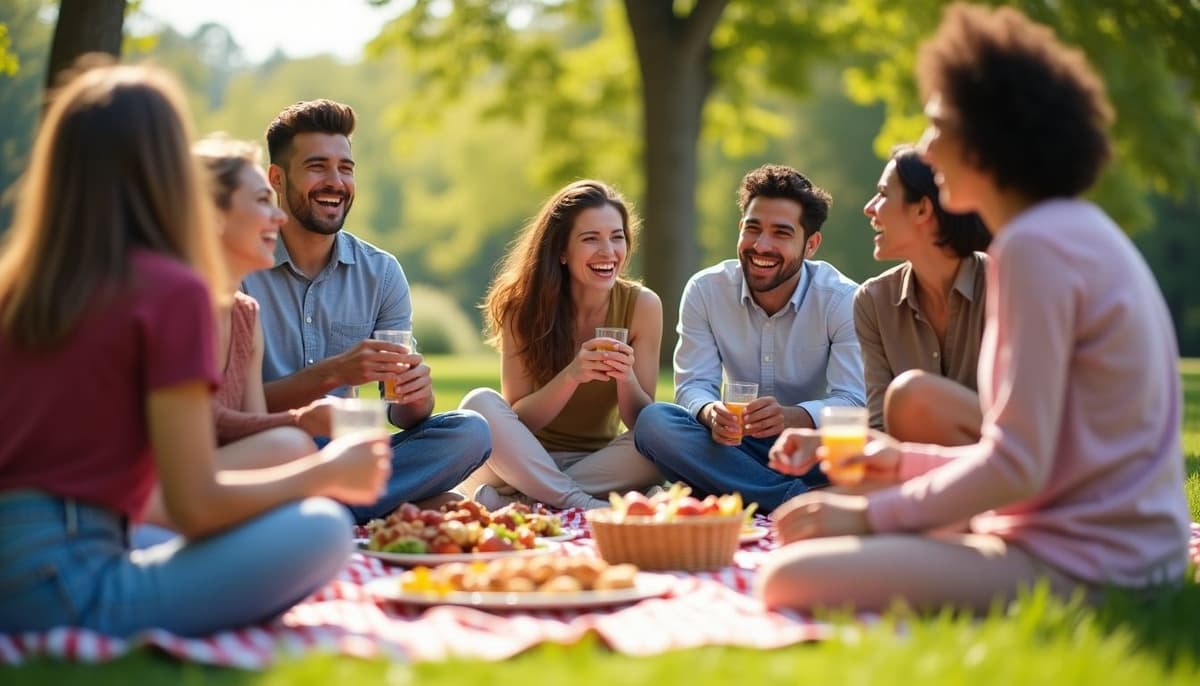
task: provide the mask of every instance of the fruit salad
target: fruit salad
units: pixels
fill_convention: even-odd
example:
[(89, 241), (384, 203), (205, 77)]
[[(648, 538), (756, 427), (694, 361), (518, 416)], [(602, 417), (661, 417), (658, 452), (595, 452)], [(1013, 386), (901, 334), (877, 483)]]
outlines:
[(550, 536), (562, 533), (561, 519), (541, 511), (535, 512), (523, 504), (513, 504), (492, 513), (475, 501), (463, 500), (444, 504), (440, 510), (424, 510), (411, 503), (405, 503), (385, 518), (372, 520), (366, 526), (369, 539), (367, 548), (374, 551), (415, 554), (446, 554), (500, 552), (535, 548), (537, 536)]
[(752, 525), (753, 515), (757, 508), (757, 502), (744, 507), (740, 493), (719, 496), (709, 495), (702, 499), (692, 497), (690, 487), (675, 482), (667, 489), (649, 497), (637, 491), (630, 491), (623, 496), (611, 492), (609, 499), (615, 515), (614, 521), (620, 521), (627, 517), (648, 517), (654, 520), (667, 522), (689, 517), (742, 515), (746, 526)]

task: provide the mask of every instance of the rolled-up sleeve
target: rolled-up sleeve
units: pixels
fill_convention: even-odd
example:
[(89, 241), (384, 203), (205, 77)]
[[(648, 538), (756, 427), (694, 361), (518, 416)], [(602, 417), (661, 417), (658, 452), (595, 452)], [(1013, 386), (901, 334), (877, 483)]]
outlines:
[(879, 430), (884, 430), (883, 406), (886, 389), (894, 378), (881, 338), (875, 303), (866, 288), (862, 287), (855, 294), (853, 303), (855, 329), (861, 352), (870, 427)]
[(679, 339), (674, 356), (676, 403), (685, 408), (694, 416), (706, 405), (719, 399), (722, 370), (722, 363), (702, 283), (694, 276), (686, 285), (682, 295), (677, 330)]
[(806, 410), (813, 419), (815, 426), (820, 426), (820, 410), (827, 406), (865, 406), (865, 397), (861, 351), (854, 327), (853, 304), (853, 290), (845, 290), (834, 302), (830, 308), (826, 319), (830, 342), (830, 349), (826, 375), (829, 391), (825, 398), (801, 402), (797, 405)]

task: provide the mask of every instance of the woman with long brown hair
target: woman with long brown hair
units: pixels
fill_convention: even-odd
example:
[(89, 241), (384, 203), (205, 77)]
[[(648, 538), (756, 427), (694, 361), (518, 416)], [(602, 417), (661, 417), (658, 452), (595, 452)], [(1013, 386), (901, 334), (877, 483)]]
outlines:
[[(462, 485), (477, 500), (491, 509), (525, 497), (557, 507), (601, 508), (608, 491), (647, 487), (660, 478), (654, 466), (635, 450), (630, 432), (619, 433), (619, 423), (631, 430), (641, 410), (653, 401), (662, 333), (662, 306), (657, 294), (622, 276), (633, 248), (636, 223), (620, 195), (600, 181), (583, 180), (567, 185), (548, 201), (534, 221), (524, 229), (503, 260), (483, 304), (488, 332), (502, 355), (501, 393), (479, 388), (466, 396), (461, 407), (479, 412), (488, 420), (494, 442), (490, 459)], [(627, 342), (596, 334), (603, 326), (627, 329)]]
[[(130, 66), (103, 66), (84, 71), (53, 96), (22, 182), (17, 219), (0, 254), (0, 414), (5, 418), (7, 439), (0, 444), (0, 633), (74, 625), (123, 636), (154, 626), (190, 636), (270, 619), (329, 580), (343, 567), (351, 549), (348, 512), (336, 502), (371, 502), (390, 471), (385, 432), (335, 441), (323, 451), (280, 467), (223, 472), (216, 464), (211, 397), (218, 375), (211, 294), (225, 284), (216, 249), (212, 207), (189, 147), (190, 131), (180, 90), (162, 71)], [(157, 478), (166, 510), (183, 537), (140, 551), (130, 551), (126, 529), (140, 518)]]

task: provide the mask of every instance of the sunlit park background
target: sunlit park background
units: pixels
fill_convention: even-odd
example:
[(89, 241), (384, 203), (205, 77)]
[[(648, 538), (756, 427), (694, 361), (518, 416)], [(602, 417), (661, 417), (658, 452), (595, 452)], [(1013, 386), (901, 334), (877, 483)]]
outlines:
[[(350, 103), (360, 115), (354, 142), (358, 192), (346, 228), (396, 254), (414, 288), (416, 334), (432, 361), (442, 410), (473, 385), (495, 384), (499, 370), (480, 342), (477, 306), (499, 254), (547, 195), (568, 180), (595, 176), (621, 187), (646, 220), (634, 269), (665, 301), (668, 355), (679, 290), (693, 270), (732, 255), (737, 231), (736, 187), (745, 171), (767, 161), (794, 165), (832, 193), (835, 201), (819, 256), (859, 281), (885, 268), (871, 260), (871, 231), (861, 213), (892, 144), (917, 139), (924, 124), (912, 74), (916, 45), (936, 24), (943, 0), (202, 0), (0, 0), (0, 188), (12, 189), (26, 162), (48, 77), (83, 48), (102, 48), (131, 61), (151, 60), (172, 69), (188, 91), (197, 128), (261, 141), (266, 125), (281, 108), (298, 100), (325, 97)], [(543, 650), (502, 667), (454, 664), (419, 671), (424, 680), (572, 680), (676, 681), (685, 672), (702, 682), (818, 679), (944, 683), (1199, 682), (1200, 594), (1193, 585), (1168, 603), (1147, 608), (1118, 603), (1099, 615), (1030, 602), (979, 626), (939, 617), (899, 633), (888, 627), (850, 641), (770, 654), (712, 650), (638, 661), (608, 656), (593, 646)], [(1154, 270), (1172, 311), (1184, 357), (1200, 356), (1200, 289), (1192, 282), (1200, 266), (1200, 3), (1196, 0), (1020, 0), (1012, 3), (1082, 48), (1104, 77), (1117, 110), (1116, 158), (1091, 196), (1128, 230)], [(188, 671), (187, 679), (268, 683), (323, 683), (351, 678), (407, 682), (414, 674), (343, 659), (311, 659), (253, 678), (206, 670)], [(16, 676), (58, 683), (76, 677), (125, 683), (182, 677), (175, 668), (142, 654), (102, 670), (24, 669)], [(1185, 361), (1189, 420), (1185, 437), (1194, 517), (1198, 512), (1196, 457), (1200, 450), (1200, 367)], [(11, 201), (0, 205), (0, 232), (11, 223)], [(670, 397), (669, 378), (663, 378), (658, 397)]]
[[(699, 267), (733, 255), (737, 220), (735, 193), (740, 176), (769, 160), (795, 166), (833, 193), (834, 206), (819, 255), (859, 281), (884, 268), (871, 259), (871, 231), (862, 213), (891, 144), (918, 138), (924, 124), (912, 74), (915, 47), (937, 22), (942, 0), (690, 0), (460, 0), (322, 1), (248, 0), (87, 0), (93, 16), (126, 10), (119, 46), (124, 59), (157, 61), (175, 71), (189, 91), (197, 128), (261, 141), (266, 125), (281, 108), (300, 99), (329, 97), (356, 107), (357, 195), (345, 228), (395, 253), (416, 289), (417, 336), (431, 353), (478, 350), (478, 304), (497, 258), (518, 229), (557, 187), (575, 178), (598, 177), (621, 187), (647, 220), (634, 271), (661, 295), (670, 321), (685, 278)], [(1104, 76), (1117, 109), (1117, 158), (1093, 195), (1136, 238), (1167, 295), (1185, 355), (1200, 355), (1200, 290), (1190, 281), (1200, 263), (1200, 127), (1195, 113), (1200, 81), (1200, 11), (1195, 0), (1024, 0), (1014, 3), (1083, 48)], [(42, 0), (0, 0), (0, 186), (8, 188), (21, 172), (40, 108), (58, 3)], [(0, 228), (9, 225), (11, 204), (0, 210)]]

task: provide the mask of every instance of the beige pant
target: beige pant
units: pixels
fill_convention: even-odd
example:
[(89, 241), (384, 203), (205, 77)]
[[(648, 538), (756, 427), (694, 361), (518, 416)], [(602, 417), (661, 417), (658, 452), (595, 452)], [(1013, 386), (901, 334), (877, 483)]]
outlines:
[(479, 485), (508, 486), (545, 504), (560, 508), (575, 507), (591, 508), (607, 506), (606, 496), (611, 491), (641, 490), (662, 480), (662, 476), (652, 462), (637, 452), (630, 432), (623, 433), (602, 449), (594, 452), (547, 452), (499, 393), (491, 389), (480, 388), (467, 393), (459, 408), (476, 411), (488, 421), (492, 438), (492, 452), (487, 462), (459, 486), (469, 496)]
[(1043, 562), (1019, 546), (990, 535), (949, 533), (925, 535), (890, 535), (828, 537), (795, 542), (773, 552), (756, 577), (756, 592), (768, 606), (807, 609), (818, 607), (834, 608), (851, 605), (860, 610), (885, 610), (898, 599), (917, 609), (934, 609), (946, 605), (986, 612), (994, 601), (1006, 602), (1016, 597), (1019, 590), (1033, 587), (1039, 580), (1046, 579), (1052, 594), (1066, 599), (1079, 590), (1090, 603), (1099, 599), (1099, 590)]

